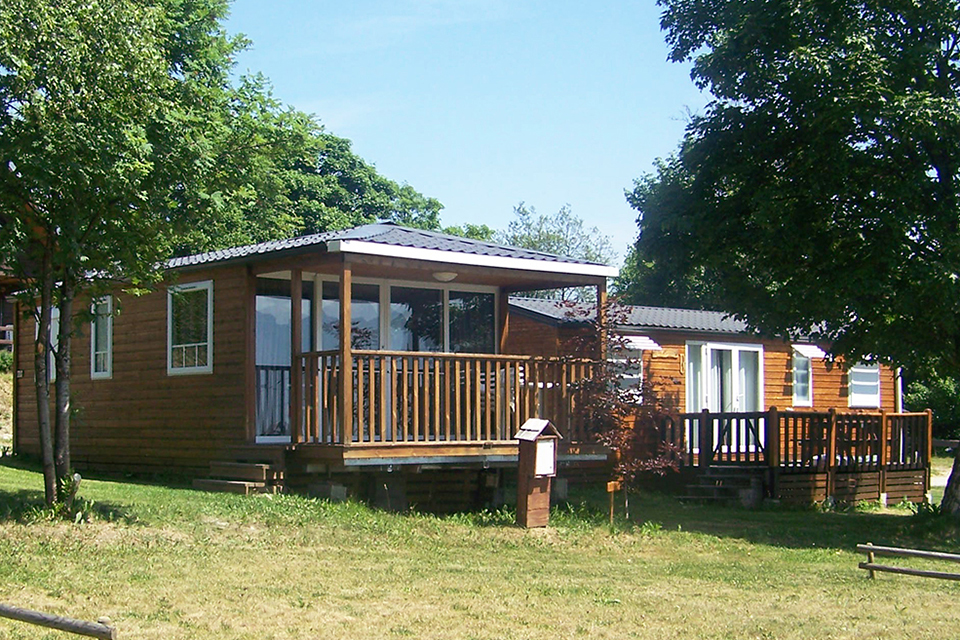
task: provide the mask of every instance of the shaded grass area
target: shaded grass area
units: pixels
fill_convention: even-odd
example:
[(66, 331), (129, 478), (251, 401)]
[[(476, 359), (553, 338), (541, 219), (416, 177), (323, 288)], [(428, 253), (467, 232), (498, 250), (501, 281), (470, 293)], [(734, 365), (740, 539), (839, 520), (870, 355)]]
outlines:
[[(683, 505), (668, 497), (647, 494), (631, 497), (632, 520), (606, 524), (603, 492), (586, 493), (554, 511), (549, 529), (525, 531), (513, 526), (511, 510), (444, 517), (379, 512), (355, 503), (336, 504), (294, 496), (250, 497), (210, 494), (153, 485), (84, 480), (80, 495), (92, 502), (86, 523), (48, 522), (37, 510), (42, 484), (36, 471), (0, 464), (0, 559), (0, 601), (87, 619), (109, 615), (124, 638), (743, 638), (935, 638), (951, 636), (960, 619), (955, 607), (930, 605), (960, 596), (958, 584), (888, 576), (872, 582), (856, 566), (855, 544), (862, 541), (958, 551), (957, 530), (942, 520), (916, 518), (903, 509), (819, 513), (814, 511), (759, 510)], [(0, 638), (68, 637), (0, 619)]]

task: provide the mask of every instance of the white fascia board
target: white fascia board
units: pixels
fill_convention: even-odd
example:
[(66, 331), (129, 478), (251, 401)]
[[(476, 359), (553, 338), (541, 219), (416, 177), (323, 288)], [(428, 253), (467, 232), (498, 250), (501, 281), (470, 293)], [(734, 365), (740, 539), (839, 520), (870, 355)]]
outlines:
[(618, 268), (600, 265), (544, 261), (530, 259), (496, 256), (487, 256), (465, 253), (391, 245), (355, 240), (332, 240), (327, 243), (328, 252), (351, 253), (453, 264), (574, 275), (602, 277), (617, 277)]

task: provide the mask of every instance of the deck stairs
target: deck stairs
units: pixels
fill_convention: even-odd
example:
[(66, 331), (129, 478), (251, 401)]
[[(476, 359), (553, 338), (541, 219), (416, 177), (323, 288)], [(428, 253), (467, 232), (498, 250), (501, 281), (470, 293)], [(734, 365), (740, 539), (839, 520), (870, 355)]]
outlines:
[(282, 491), (284, 480), (284, 471), (278, 465), (255, 462), (217, 461), (210, 463), (210, 475), (206, 478), (198, 478), (193, 481), (193, 488), (207, 491), (236, 493), (244, 495), (258, 493), (278, 493)]
[(693, 482), (686, 485), (685, 495), (681, 496), (681, 500), (692, 502), (742, 504), (746, 507), (763, 499), (763, 488), (767, 470), (761, 466), (715, 465), (698, 474)]

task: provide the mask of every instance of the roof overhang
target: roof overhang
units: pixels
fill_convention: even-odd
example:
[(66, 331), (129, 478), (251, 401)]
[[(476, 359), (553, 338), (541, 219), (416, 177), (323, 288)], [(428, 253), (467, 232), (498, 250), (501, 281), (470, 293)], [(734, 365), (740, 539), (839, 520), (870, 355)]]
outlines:
[(482, 267), (595, 277), (617, 277), (618, 269), (603, 265), (577, 263), (497, 256), (489, 256), (467, 253), (401, 246), (358, 240), (340, 239), (327, 241), (327, 250), (332, 253), (348, 253), (415, 260), (448, 264), (459, 264)]
[(624, 337), (625, 345), (628, 349), (640, 351), (651, 351), (662, 350), (662, 348), (659, 344), (649, 337), (644, 335), (629, 335)]
[(792, 349), (804, 356), (811, 359), (823, 359), (827, 357), (826, 352), (816, 345), (812, 344), (796, 344), (792, 344)]

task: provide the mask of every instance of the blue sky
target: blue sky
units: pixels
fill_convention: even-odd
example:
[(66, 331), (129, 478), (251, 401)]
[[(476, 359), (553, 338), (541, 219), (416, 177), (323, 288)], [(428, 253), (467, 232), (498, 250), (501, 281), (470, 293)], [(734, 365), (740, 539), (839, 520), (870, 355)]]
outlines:
[(707, 100), (690, 81), (688, 66), (666, 62), (667, 49), (659, 25), (659, 11), (654, 2), (541, 2), (534, 0), (414, 0), (333, 2), (234, 0), (227, 30), (246, 34), (254, 44), (238, 58), (238, 72), (262, 72), (273, 81), (276, 96), (284, 102), (317, 115), (331, 133), (353, 140), (354, 150), (390, 179), (406, 183), (444, 203), (443, 224), (480, 223), (503, 229), (512, 218), (513, 207), (522, 200), (542, 213), (553, 213), (566, 203), (587, 223), (610, 236), (621, 258), (636, 235), (636, 215), (622, 196), (636, 178), (650, 171), (655, 158), (670, 154), (681, 138), (688, 111), (700, 111)]

